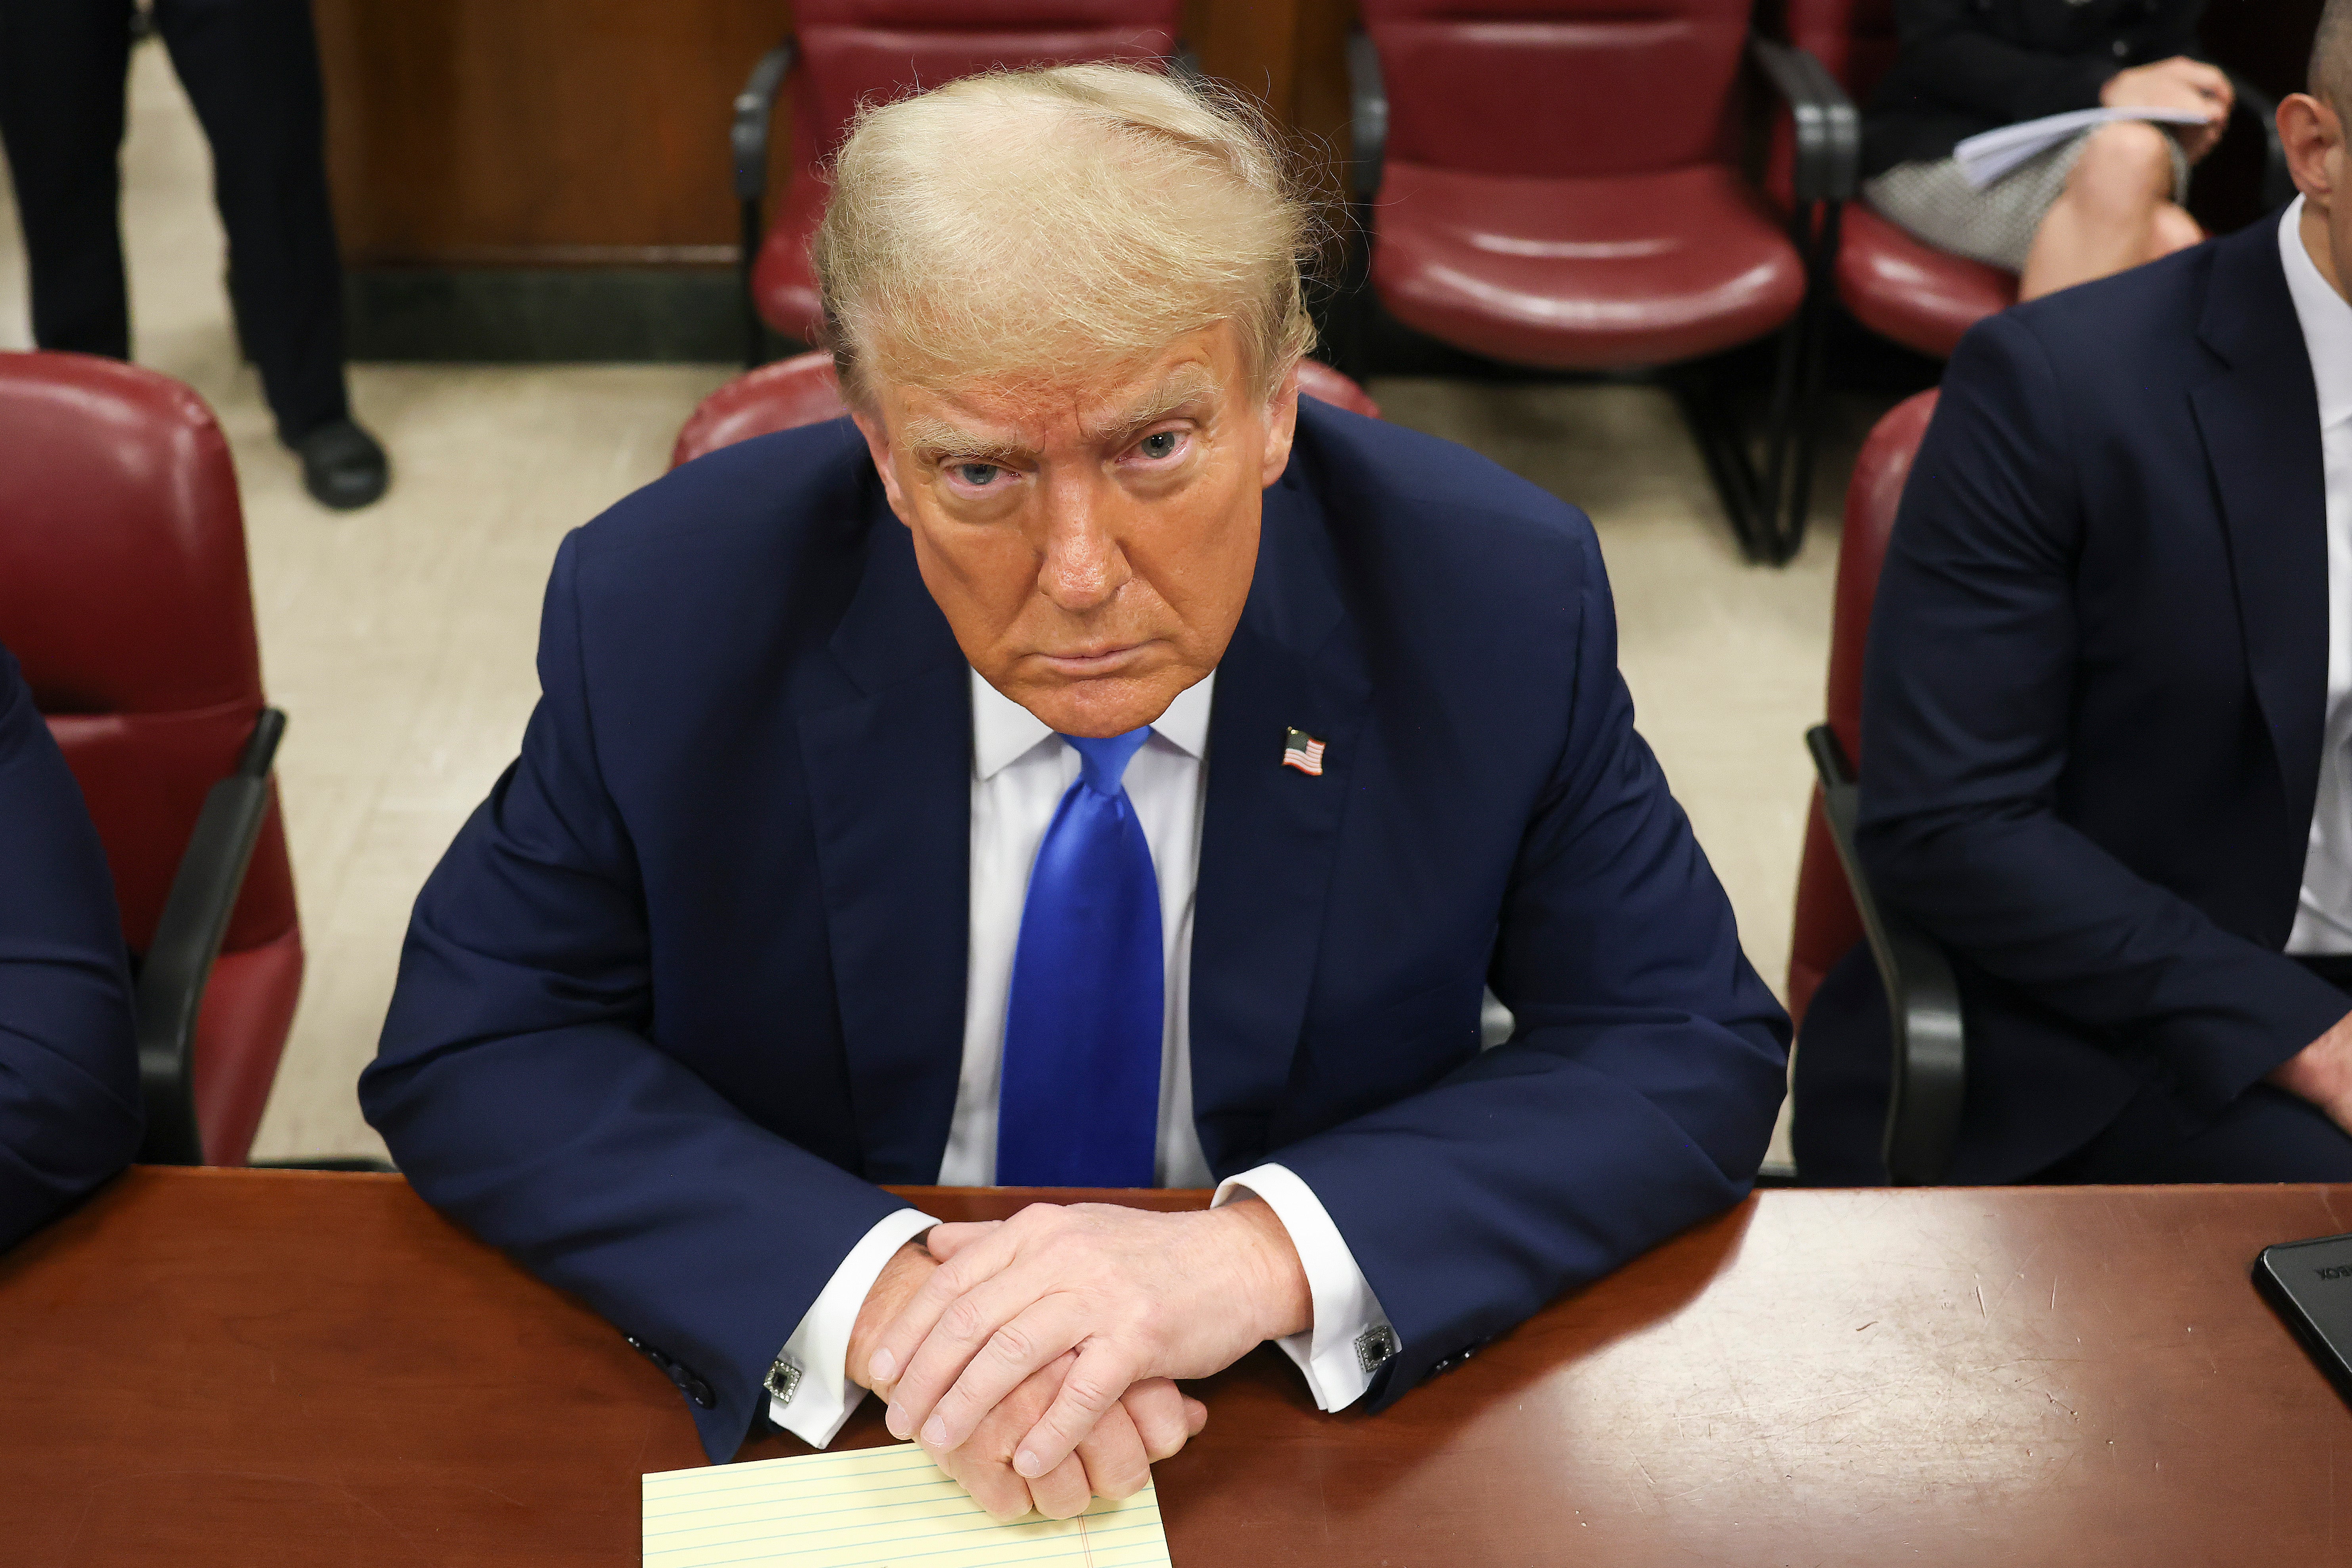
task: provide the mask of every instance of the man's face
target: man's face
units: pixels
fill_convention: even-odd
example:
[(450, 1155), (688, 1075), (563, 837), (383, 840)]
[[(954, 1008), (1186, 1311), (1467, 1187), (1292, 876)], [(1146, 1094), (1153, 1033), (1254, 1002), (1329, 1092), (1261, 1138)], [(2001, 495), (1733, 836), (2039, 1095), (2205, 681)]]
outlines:
[(1158, 720), (1175, 696), (1216, 668), (1242, 613), (1256, 562), (1263, 489), (1278, 479), (1288, 459), (1297, 407), (1295, 374), (1268, 405), (1248, 389), (1238, 334), (1223, 324), (1180, 339), (1136, 374), (1076, 384), (971, 384), (948, 393), (884, 384), (873, 410), (856, 415), (895, 514), (910, 529), (921, 574), (971, 664), (992, 684), (1060, 733), (1088, 737), (1118, 735)]

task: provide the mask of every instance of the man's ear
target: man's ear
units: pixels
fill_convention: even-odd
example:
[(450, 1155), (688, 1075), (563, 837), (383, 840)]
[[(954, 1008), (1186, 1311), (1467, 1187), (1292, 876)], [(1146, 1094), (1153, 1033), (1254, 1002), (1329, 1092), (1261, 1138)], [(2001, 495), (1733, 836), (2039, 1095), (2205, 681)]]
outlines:
[(1299, 374), (1295, 363), (1279, 389), (1269, 401), (1266, 411), (1266, 437), (1261, 488), (1269, 488), (1279, 480), (1287, 466), (1295, 438), (1299, 393)]
[(902, 522), (911, 526), (895, 468), (891, 460), (891, 447), (887, 429), (879, 415), (874, 412), (853, 410), (851, 416), (866, 443), (871, 458), (884, 486), (888, 505)]
[(2329, 166), (2329, 154), (2343, 145), (2344, 128), (2336, 111), (2309, 94), (2295, 93), (2282, 100), (2277, 113), (2277, 125), (2294, 181), (2310, 205), (2328, 212), (2340, 194), (2334, 189), (2335, 176)]

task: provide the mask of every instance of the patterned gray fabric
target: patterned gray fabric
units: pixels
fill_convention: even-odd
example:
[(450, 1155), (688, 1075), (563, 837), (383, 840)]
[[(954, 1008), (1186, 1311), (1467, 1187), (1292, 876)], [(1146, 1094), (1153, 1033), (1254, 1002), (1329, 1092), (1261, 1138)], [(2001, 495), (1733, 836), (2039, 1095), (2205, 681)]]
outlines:
[[(2092, 132), (2086, 132), (2035, 155), (1983, 190), (1970, 185), (1955, 157), (1900, 164), (1864, 182), (1863, 194), (1876, 211), (1932, 247), (2013, 271), (2021, 271), (2042, 220), (2060, 195)], [(2170, 142), (2176, 201), (2186, 200), (2190, 172), (2186, 153), (2176, 139)]]

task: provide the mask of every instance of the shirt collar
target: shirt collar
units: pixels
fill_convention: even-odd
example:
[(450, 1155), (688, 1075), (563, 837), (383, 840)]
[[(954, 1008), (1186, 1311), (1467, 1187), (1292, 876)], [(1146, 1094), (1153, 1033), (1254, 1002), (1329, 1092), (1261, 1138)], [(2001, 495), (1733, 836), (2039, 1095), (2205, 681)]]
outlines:
[[(1044, 721), (993, 687), (974, 669), (971, 673), (973, 721), (973, 753), (976, 776), (985, 781), (1055, 734)], [(1155, 734), (1198, 761), (1205, 758), (1215, 671), (1178, 694), (1151, 727)]]
[(2317, 391), (2321, 427), (2326, 429), (2352, 417), (2352, 305), (2329, 284), (2308, 253), (2300, 232), (2305, 202), (2299, 195), (2282, 218), (2279, 237), (2286, 279), (2305, 341)]

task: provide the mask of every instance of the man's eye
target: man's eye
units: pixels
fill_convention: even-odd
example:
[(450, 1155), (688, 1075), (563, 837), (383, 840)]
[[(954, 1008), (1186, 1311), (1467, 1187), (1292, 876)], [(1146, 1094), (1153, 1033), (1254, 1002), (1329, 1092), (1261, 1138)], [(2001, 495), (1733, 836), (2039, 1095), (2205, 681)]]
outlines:
[(1145, 458), (1157, 460), (1172, 456), (1179, 447), (1181, 438), (1180, 431), (1162, 431), (1147, 437), (1138, 444), (1138, 449)]
[(1001, 467), (992, 464), (972, 462), (952, 465), (952, 471), (959, 479), (974, 488), (985, 488), (994, 480), (1002, 471)]

